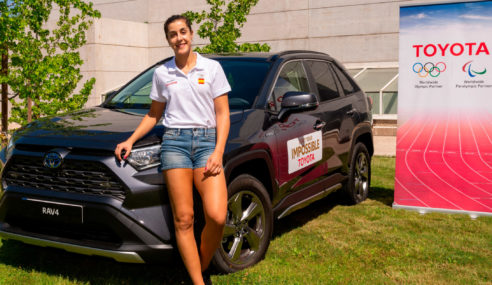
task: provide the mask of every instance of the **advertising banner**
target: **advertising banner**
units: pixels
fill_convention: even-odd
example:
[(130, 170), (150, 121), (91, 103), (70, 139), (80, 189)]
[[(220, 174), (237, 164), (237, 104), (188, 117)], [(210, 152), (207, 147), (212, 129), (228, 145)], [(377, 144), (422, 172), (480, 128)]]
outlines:
[(492, 1), (477, 1), (429, 5), (400, 7), (400, 14), (398, 120), (394, 208), (412, 209), (422, 211), (464, 212), (472, 216), (483, 215), (492, 215), (492, 16)]

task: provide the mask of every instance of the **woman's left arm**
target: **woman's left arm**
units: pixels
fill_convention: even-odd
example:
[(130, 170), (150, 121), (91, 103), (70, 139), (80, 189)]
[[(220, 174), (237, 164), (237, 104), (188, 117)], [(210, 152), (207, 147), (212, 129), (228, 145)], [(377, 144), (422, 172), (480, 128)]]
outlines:
[(223, 165), (222, 164), (223, 157), (225, 146), (229, 132), (230, 124), (230, 119), (228, 99), (227, 93), (223, 95), (215, 98), (214, 103), (216, 119), (216, 145), (215, 149), (213, 153), (209, 158), (206, 165), (205, 170), (205, 175), (218, 175), (222, 170)]

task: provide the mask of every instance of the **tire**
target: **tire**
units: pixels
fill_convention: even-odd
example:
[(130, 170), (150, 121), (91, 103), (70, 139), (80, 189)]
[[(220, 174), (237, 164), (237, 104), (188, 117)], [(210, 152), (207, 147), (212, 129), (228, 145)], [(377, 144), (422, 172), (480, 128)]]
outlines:
[(263, 259), (269, 245), (273, 229), (273, 217), (271, 203), (268, 193), (262, 183), (251, 175), (243, 174), (234, 179), (228, 186), (228, 208), (225, 228), (223, 238), (219, 247), (215, 253), (212, 262), (216, 270), (222, 273), (230, 273), (238, 271), (251, 266)]
[(348, 203), (353, 205), (359, 203), (363, 201), (368, 197), (368, 193), (370, 188), (371, 168), (371, 158), (368, 151), (366, 146), (360, 142), (355, 145), (351, 159), (350, 166), (349, 174), (349, 178), (347, 184), (345, 188), (346, 192), (346, 198)]

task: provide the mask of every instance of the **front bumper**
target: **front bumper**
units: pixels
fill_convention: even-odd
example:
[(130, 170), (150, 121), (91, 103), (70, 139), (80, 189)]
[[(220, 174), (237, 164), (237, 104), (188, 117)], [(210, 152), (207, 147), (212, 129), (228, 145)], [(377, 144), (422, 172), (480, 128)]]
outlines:
[[(74, 222), (73, 217), (60, 219), (56, 216), (44, 215), (34, 215), (32, 205), (26, 204), (26, 200), (33, 200), (28, 194), (6, 191), (0, 201), (0, 238), (14, 240), (38, 246), (59, 248), (71, 252), (87, 255), (93, 255), (111, 258), (119, 262), (140, 263), (168, 262), (177, 256), (173, 241), (166, 241), (147, 229), (141, 221), (137, 221), (111, 206), (106, 204), (84, 203), (77, 201), (62, 200), (44, 197), (36, 197), (35, 201), (48, 201), (46, 205), (50, 207), (53, 203), (62, 204), (80, 205), (83, 209), (83, 222)], [(62, 216), (65, 209), (55, 206), (56, 210)]]

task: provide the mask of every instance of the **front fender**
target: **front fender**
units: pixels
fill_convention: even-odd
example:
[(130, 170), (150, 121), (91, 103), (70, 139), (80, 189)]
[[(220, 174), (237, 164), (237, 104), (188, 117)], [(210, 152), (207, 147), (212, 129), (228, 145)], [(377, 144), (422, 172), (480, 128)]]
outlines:
[(264, 149), (254, 149), (256, 150), (247, 151), (235, 156), (226, 162), (224, 171), (227, 183), (231, 182), (231, 179), (235, 177), (234, 171), (240, 167), (256, 160), (259, 160), (265, 163), (268, 172), (269, 182), (270, 185), (264, 185), (268, 188), (272, 189), (275, 193), (278, 189), (278, 184), (275, 179), (275, 169), (273, 163), (272, 158), (268, 150)]

